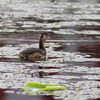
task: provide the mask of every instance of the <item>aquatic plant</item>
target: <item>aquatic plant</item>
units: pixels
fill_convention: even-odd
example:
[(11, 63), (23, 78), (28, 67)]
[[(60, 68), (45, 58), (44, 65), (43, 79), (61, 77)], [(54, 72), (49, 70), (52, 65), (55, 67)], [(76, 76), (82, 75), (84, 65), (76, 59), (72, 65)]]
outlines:
[[(22, 92), (23, 92), (30, 95), (35, 95), (39, 94), (40, 96), (42, 90), (42, 94), (44, 94), (54, 95), (54, 91), (56, 91), (65, 90), (66, 88), (66, 87), (58, 85), (59, 84), (47, 84), (32, 82), (30, 82), (26, 84), (22, 90), (21, 88)], [(43, 92), (44, 90), (44, 93)]]

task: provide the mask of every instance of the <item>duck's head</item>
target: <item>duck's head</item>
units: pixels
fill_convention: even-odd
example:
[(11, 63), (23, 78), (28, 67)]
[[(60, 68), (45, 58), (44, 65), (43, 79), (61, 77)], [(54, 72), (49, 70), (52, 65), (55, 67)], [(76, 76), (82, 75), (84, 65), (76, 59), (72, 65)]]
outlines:
[(40, 41), (45, 42), (46, 39), (48, 39), (48, 37), (46, 33), (44, 33), (40, 35)]

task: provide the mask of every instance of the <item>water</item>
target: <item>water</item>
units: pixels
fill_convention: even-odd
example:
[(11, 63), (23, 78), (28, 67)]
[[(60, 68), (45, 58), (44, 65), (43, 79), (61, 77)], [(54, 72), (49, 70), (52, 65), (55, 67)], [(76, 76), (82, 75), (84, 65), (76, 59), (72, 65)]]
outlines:
[[(62, 85), (67, 87), (67, 89), (61, 93), (58, 97), (54, 96), (34, 96), (34, 98), (40, 100), (43, 98), (43, 100), (47, 98), (51, 100), (73, 100), (73, 98), (76, 100), (99, 100), (100, 96), (100, 67), (100, 51), (99, 53), (100, 45), (100, 14), (99, 16), (100, 10), (100, 5), (98, 0), (69, 0), (58, 0), (53, 3), (49, 1), (45, 0), (21, 0), (17, 1), (13, 0), (0, 1), (0, 68), (0, 83), (1, 91), (1, 96), (2, 100), (6, 100), (4, 99), (7, 98), (7, 100), (13, 100), (16, 96), (20, 99), (21, 98), (29, 98), (33, 98), (33, 97), (26, 95), (21, 95), (19, 91), (27, 82), (33, 82), (31, 81), (42, 83), (51, 83)], [(47, 60), (45, 61), (30, 62), (24, 61), (20, 61), (18, 54), (21, 51), (29, 47), (38, 47), (38, 39), (41, 33), (45, 33), (51, 38), (45, 42), (47, 43), (45, 45), (47, 52)], [(9, 88), (9, 93), (7, 92)], [(7, 95), (10, 97), (5, 96)]]
[[(23, 95), (19, 94), (14, 90), (12, 90), (0, 89), (0, 99), (3, 100), (28, 100), (26, 99), (33, 100), (37, 100), (35, 99), (42, 100), (48, 100), (46, 99), (51, 100), (58, 100), (53, 98), (55, 97), (49, 95), (47, 96), (43, 95), (33, 96)], [(61, 100), (63, 99), (58, 99)], [(13, 92), (13, 96), (12, 94)], [(5, 91), (6, 91), (6, 92), (5, 93)], [(12, 93), (11, 94), (11, 92), (12, 92)]]

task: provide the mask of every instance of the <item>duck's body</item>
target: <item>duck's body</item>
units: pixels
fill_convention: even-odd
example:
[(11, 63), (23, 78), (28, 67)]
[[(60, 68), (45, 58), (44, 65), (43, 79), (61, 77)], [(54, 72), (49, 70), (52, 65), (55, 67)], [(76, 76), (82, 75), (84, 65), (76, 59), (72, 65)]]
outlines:
[[(33, 48), (27, 48), (27, 49), (20, 52), (19, 56), (21, 56), (21, 55), (27, 58), (28, 58), (33, 55), (36, 59), (36, 57), (38, 58), (41, 57), (36, 54), (40, 54), (41, 56), (45, 56), (46, 55), (46, 51), (42, 50), (43, 49)], [(36, 55), (38, 56), (35, 56)]]
[(39, 42), (39, 48), (27, 48), (27, 49), (20, 52), (19, 55), (20, 56), (22, 56), (26, 58), (26, 59), (37, 58), (42, 58), (46, 56), (46, 51), (44, 47), (44, 43), (46, 39), (46, 34), (42, 34), (40, 37)]

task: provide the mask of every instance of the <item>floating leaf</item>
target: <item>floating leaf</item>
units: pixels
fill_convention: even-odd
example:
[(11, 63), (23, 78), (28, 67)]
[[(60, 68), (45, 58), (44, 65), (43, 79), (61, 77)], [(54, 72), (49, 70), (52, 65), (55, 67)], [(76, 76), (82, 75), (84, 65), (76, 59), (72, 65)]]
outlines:
[(65, 90), (67, 88), (63, 86), (46, 86), (45, 88), (38, 90), (41, 91), (50, 91), (61, 90)]
[(46, 84), (40, 83), (31, 82), (27, 83), (24, 87), (24, 89), (22, 89), (22, 92), (25, 92), (29, 95), (40, 95), (42, 90), (42, 95), (44, 90), (45, 91), (47, 92), (44, 92), (45, 96), (47, 94), (51, 95), (55, 95), (54, 91), (65, 90), (66, 88), (67, 87), (56, 85), (58, 84)]
[(25, 60), (25, 57), (22, 55), (19, 56), (21, 61)]
[(59, 61), (58, 59), (58, 63), (61, 63), (60, 59)]
[(56, 0), (51, 0), (51, 2), (54, 2)]
[(74, 90), (77, 92), (80, 90), (77, 88)]
[(72, 8), (74, 6), (67, 6)]
[(27, 83), (24, 87), (24, 89), (30, 89), (28, 90), (38, 89), (42, 89), (46, 87), (47, 86), (59, 86), (56, 84), (46, 84), (40, 83), (31, 82)]
[(23, 92), (26, 91), (22, 88), (20, 89), (22, 93)]

